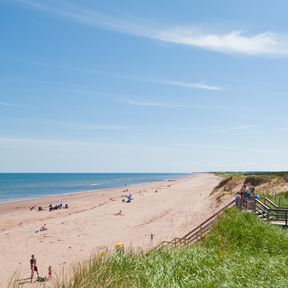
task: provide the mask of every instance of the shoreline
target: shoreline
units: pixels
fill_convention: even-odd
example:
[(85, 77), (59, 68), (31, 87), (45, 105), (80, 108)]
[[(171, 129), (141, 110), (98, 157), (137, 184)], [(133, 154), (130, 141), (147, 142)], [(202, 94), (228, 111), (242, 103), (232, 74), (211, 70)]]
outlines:
[[(175, 181), (189, 179), (198, 174), (193, 172), (190, 176), (182, 177), (177, 178), (176, 180), (172, 179), (168, 179), (164, 181), (157, 181), (137, 183), (125, 186), (120, 186), (108, 188), (103, 188), (96, 190), (81, 191), (64, 193), (65, 194), (46, 195), (46, 196), (28, 199), (22, 199), (14, 201), (8, 202), (0, 202), (0, 215), (10, 209), (14, 209), (25, 208), (33, 206), (40, 206), (47, 207), (50, 203), (56, 203), (62, 200), (69, 200), (79, 196), (87, 197), (91, 196), (93, 197), (99, 194), (104, 193), (113, 193), (119, 190), (123, 190), (128, 188), (133, 189), (133, 187), (142, 186), (148, 185), (149, 186), (153, 184), (158, 185), (162, 185), (166, 183), (170, 184)], [(46, 203), (48, 205), (42, 205)]]
[[(29, 201), (40, 200), (46, 198), (52, 198), (64, 196), (68, 196), (80, 193), (95, 193), (103, 191), (117, 189), (125, 187), (131, 187), (135, 185), (144, 185), (150, 183), (165, 182), (174, 181), (174, 179), (166, 179), (162, 180), (154, 180), (150, 181), (133, 183), (133, 184), (115, 186), (111, 187), (105, 187), (97, 189), (85, 190), (67, 192), (63, 193), (47, 194), (41, 196), (39, 195), (34, 196), (36, 197), (22, 198), (9, 199), (6, 201), (1, 201), (0, 199), (0, 206), (3, 204), (7, 204), (24, 202)], [(167, 173), (167, 176), (170, 174), (174, 176), (178, 174), (181, 176), (175, 178), (177, 179), (175, 180), (188, 178), (202, 172), (194, 172), (192, 173)], [(0, 173), (1, 174), (78, 174), (108, 174), (106, 173)], [(144, 173), (133, 173), (136, 174), (146, 174)], [(159, 174), (157, 173), (146, 173), (149, 174)], [(121, 173), (114, 173), (117, 174), (123, 174)], [(97, 188), (97, 185), (93, 186)], [(107, 173), (110, 174), (115, 174), (113, 173)]]
[[(216, 211), (225, 205), (230, 199), (225, 199), (220, 203), (216, 200), (217, 195), (210, 195), (211, 191), (221, 181), (219, 176), (207, 174), (194, 174), (189, 177), (180, 178), (175, 181), (165, 181), (145, 183), (100, 190), (96, 192), (81, 192), (65, 195), (60, 198), (69, 204), (69, 209), (63, 209), (52, 211), (45, 211), (29, 210), (30, 205), (48, 206), (52, 202), (60, 200), (58, 196), (10, 203), (0, 204), (0, 251), (1, 255), (0, 264), (2, 268), (0, 272), (0, 277), (4, 282), (4, 287), (14, 272), (18, 271), (24, 277), (29, 275), (29, 258), (33, 253), (37, 257), (40, 275), (45, 275), (47, 267), (51, 265), (58, 276), (63, 269), (69, 274), (71, 270), (71, 264), (85, 261), (92, 255), (96, 254), (106, 249), (113, 251), (117, 242), (124, 242), (126, 248), (142, 249), (146, 250), (154, 247), (164, 240), (168, 240), (185, 234), (198, 225)], [(123, 202), (126, 189), (133, 194), (134, 200), (130, 203)], [(35, 233), (45, 222), (49, 231), (42, 233)], [(116, 216), (120, 209), (124, 215)], [(150, 235), (153, 234), (152, 241)]]

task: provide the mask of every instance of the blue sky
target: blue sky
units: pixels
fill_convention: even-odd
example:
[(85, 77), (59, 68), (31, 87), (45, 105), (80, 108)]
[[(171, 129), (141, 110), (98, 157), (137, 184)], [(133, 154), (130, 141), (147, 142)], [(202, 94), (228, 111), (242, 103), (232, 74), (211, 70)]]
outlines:
[(121, 1), (7, 0), (0, 0), (0, 24), (1, 28), (0, 63), (0, 172), (182, 172), (228, 170), (287, 170), (288, 148), (288, 124), (286, 112), (288, 105), (287, 90), (288, 56), (287, 1), (281, 0), (230, 1), (226, 0), (139, 1), (125, 0)]

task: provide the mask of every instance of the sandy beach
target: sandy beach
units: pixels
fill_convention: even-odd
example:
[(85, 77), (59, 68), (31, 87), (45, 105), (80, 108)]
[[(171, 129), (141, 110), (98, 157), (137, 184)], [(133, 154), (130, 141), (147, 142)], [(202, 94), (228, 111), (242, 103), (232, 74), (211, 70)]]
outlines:
[[(107, 248), (113, 250), (117, 242), (125, 242), (125, 249), (129, 247), (147, 249), (155, 246), (164, 240), (170, 240), (174, 237), (183, 235), (225, 205), (231, 198), (224, 199), (220, 202), (216, 200), (217, 195), (209, 195), (221, 179), (213, 174), (196, 174), (190, 177), (173, 181), (141, 184), (92, 192), (78, 193), (69, 195), (3, 204), (0, 205), (0, 251), (1, 255), (0, 262), (0, 287), (6, 287), (14, 272), (19, 273), (19, 279), (29, 278), (30, 274), (29, 260), (32, 253), (36, 255), (40, 276), (47, 276), (48, 267), (50, 264), (57, 275), (63, 270), (69, 273), (72, 264), (89, 259), (91, 254), (103, 251)], [(55, 203), (60, 200), (69, 204), (69, 209), (62, 209), (49, 212), (46, 207), (51, 203)], [(134, 200), (130, 203), (123, 202), (123, 195), (133, 193)], [(29, 210), (32, 205), (45, 207), (45, 211)], [(44, 223), (47, 227), (48, 231), (35, 233)], [(32, 284), (28, 284), (24, 287), (36, 287)], [(113, 215), (122, 210), (122, 215)]]

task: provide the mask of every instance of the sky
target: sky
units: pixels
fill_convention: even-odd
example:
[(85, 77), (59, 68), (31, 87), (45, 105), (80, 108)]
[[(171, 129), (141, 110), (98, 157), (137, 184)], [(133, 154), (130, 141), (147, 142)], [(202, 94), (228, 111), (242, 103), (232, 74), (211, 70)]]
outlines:
[(143, 1), (127, 0), (80, 0), (0, 0), (0, 172), (167, 172), (288, 170), (288, 120), (287, 116), (288, 66), (288, 2), (284, 0), (234, 0), (180, 0), (147, 0)]

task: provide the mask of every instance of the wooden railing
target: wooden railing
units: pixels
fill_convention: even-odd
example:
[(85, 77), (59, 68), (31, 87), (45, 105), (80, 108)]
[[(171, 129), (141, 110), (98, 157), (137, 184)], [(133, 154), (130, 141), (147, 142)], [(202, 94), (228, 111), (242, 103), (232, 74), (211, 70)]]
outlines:
[[(270, 200), (269, 201), (265, 200), (266, 204), (265, 204), (258, 200), (255, 200), (256, 213), (264, 219), (268, 221), (276, 223), (277, 222), (286, 227), (288, 226), (288, 208), (278, 206)], [(269, 202), (269, 206), (265, 205)], [(272, 206), (273, 208), (270, 207)]]
[(279, 208), (279, 206), (269, 199), (270, 198), (264, 197), (264, 199), (263, 203), (267, 205), (268, 207), (273, 209), (274, 208)]
[[(170, 241), (163, 241), (162, 244), (163, 245), (183, 246), (189, 243), (194, 243), (201, 239), (205, 235), (210, 232), (217, 221), (218, 217), (223, 214), (226, 209), (231, 208), (235, 206), (235, 200), (233, 200), (227, 204), (227, 205), (210, 217), (203, 222), (181, 238), (176, 237)], [(269, 199), (265, 197), (263, 202), (256, 199), (254, 204), (252, 206), (255, 213), (263, 219), (273, 222), (281, 222), (284, 226), (288, 227), (288, 208), (280, 207), (273, 202)]]
[(231, 201), (227, 205), (210, 217), (203, 222), (184, 236), (180, 238), (177, 237), (170, 241), (163, 241), (162, 243), (163, 245), (167, 245), (182, 246), (187, 244), (196, 242), (201, 239), (204, 235), (211, 231), (219, 216), (223, 214), (226, 209), (230, 208), (235, 206), (235, 200)]

